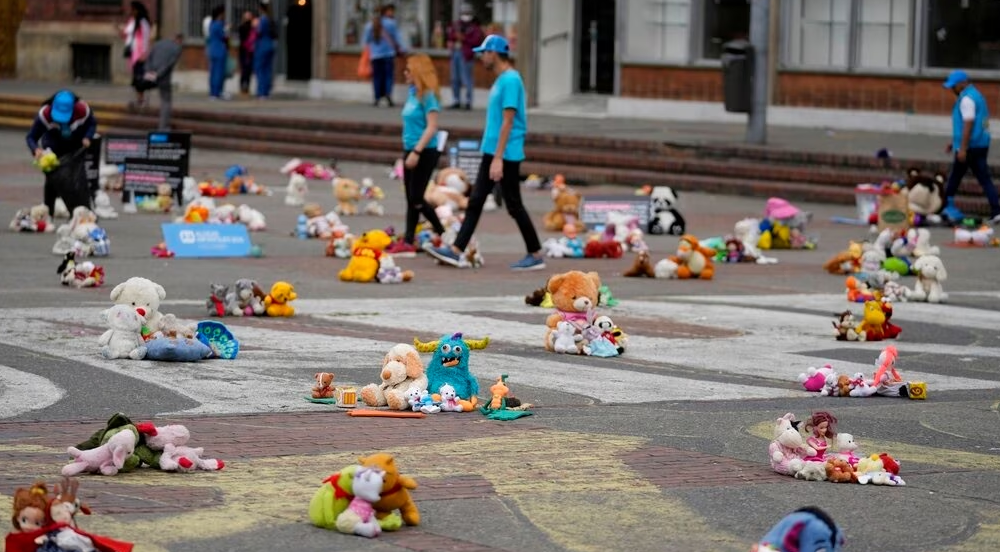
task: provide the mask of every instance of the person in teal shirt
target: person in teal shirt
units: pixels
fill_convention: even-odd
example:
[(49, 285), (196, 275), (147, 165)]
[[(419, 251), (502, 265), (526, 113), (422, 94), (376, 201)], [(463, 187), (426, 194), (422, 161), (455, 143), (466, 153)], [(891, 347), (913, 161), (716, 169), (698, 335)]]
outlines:
[(983, 189), (991, 209), (989, 223), (1000, 224), (1000, 197), (990, 175), (990, 170), (987, 160), (991, 138), (989, 128), (989, 115), (987, 103), (984, 97), (969, 81), (968, 75), (964, 71), (956, 70), (949, 75), (943, 86), (953, 92), (957, 98), (953, 111), (952, 120), (953, 139), (946, 148), (947, 153), (954, 153), (954, 158), (945, 193), (946, 204), (941, 214), (953, 224), (961, 223), (965, 216), (955, 204), (954, 198), (967, 171), (971, 169)]
[(439, 80), (430, 57), (425, 54), (413, 54), (408, 57), (404, 73), (409, 89), (409, 94), (401, 114), (403, 125), (402, 133), (404, 166), (403, 178), (407, 205), (405, 233), (402, 240), (393, 242), (386, 250), (388, 254), (401, 257), (414, 257), (417, 250), (414, 244), (416, 229), (420, 215), (424, 216), (438, 235), (444, 234), (444, 228), (433, 208), (425, 201), (424, 196), (431, 175), (437, 166), (440, 156), (437, 142), (438, 116), (440, 109), (440, 91)]
[(510, 216), (516, 221), (527, 250), (527, 256), (509, 266), (513, 270), (539, 270), (545, 268), (538, 235), (520, 195), (520, 164), (525, 159), (524, 143), (527, 132), (526, 95), (521, 76), (513, 67), (509, 58), (509, 45), (506, 39), (498, 35), (488, 35), (476, 51), (486, 69), (497, 75), (489, 96), (486, 114), (486, 123), (481, 142), (482, 159), (462, 225), (452, 245), (426, 249), (430, 254), (445, 263), (458, 267), (471, 266), (464, 257), (464, 252), (470, 242), (481, 215), (486, 200), (496, 186), (500, 185), (503, 202)]

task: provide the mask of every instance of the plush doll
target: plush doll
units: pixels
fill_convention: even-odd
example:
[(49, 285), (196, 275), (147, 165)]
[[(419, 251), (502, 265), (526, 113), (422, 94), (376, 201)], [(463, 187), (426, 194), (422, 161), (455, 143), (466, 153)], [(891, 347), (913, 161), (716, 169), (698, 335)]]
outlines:
[(793, 475), (803, 468), (805, 456), (814, 456), (816, 451), (807, 445), (799, 432), (794, 426), (795, 415), (788, 413), (776, 420), (774, 431), (774, 437), (768, 448), (771, 466), (775, 472), (785, 475)]
[(676, 255), (668, 258), (678, 264), (678, 278), (683, 279), (697, 278), (702, 279), (712, 279), (714, 272), (713, 257), (717, 254), (714, 250), (701, 246), (698, 240), (695, 236), (688, 234), (681, 236)]
[(561, 232), (566, 224), (572, 224), (579, 233), (587, 229), (580, 219), (580, 206), (583, 198), (573, 190), (565, 189), (553, 198), (554, 206), (552, 210), (544, 215), (543, 220), (543, 224), (546, 230), (553, 232)]
[(560, 258), (567, 257), (571, 254), (569, 248), (565, 245), (561, 239), (549, 238), (542, 243), (542, 250), (547, 258)]
[[(229, 286), (222, 284), (210, 283), (210, 295), (205, 304), (210, 316), (216, 316), (223, 317), (231, 314), (236, 305), (227, 305), (226, 301), (230, 295)], [(235, 294), (232, 294), (232, 295), (235, 300)]]
[(846, 462), (853, 468), (857, 464), (859, 459), (856, 453), (858, 446), (855, 441), (853, 435), (848, 433), (837, 433), (834, 440), (833, 451), (834, 449), (833, 457)]
[(352, 480), (352, 491), (354, 496), (348, 505), (336, 518), (336, 528), (340, 533), (352, 534), (372, 538), (377, 537), (382, 531), (373, 504), (380, 500), (386, 473), (378, 468), (362, 468), (355, 470)]
[(850, 378), (849, 391), (841, 396), (860, 397), (868, 397), (873, 396), (876, 392), (876, 388), (864, 378), (864, 374), (860, 372), (856, 372), (852, 378)]
[(827, 377), (835, 372), (830, 364), (827, 364), (819, 368), (809, 367), (806, 372), (799, 375), (797, 379), (803, 386), (806, 391), (814, 392), (818, 392), (822, 389), (826, 382)]
[(140, 459), (141, 463), (156, 469), (161, 469), (160, 459), (168, 444), (179, 447), (186, 445), (190, 439), (190, 432), (184, 425), (174, 424), (162, 426), (156, 426), (150, 422), (134, 424), (139, 438), (134, 454)]
[(110, 438), (106, 444), (89, 450), (81, 450), (75, 447), (67, 447), (68, 454), (74, 458), (73, 462), (63, 467), (61, 473), (65, 476), (70, 477), (82, 473), (99, 473), (110, 476), (118, 473), (123, 467), (127, 458), (134, 453), (137, 440), (135, 434), (130, 431), (120, 431)]
[(360, 465), (364, 467), (381, 469), (385, 474), (384, 482), (379, 500), (373, 504), (383, 530), (392, 530), (383, 522), (398, 509), (405, 525), (414, 526), (419, 525), (420, 519), (420, 514), (408, 491), (418, 488), (417, 484), (412, 478), (400, 474), (393, 456), (385, 453), (377, 453), (369, 456), (358, 458)]
[(464, 408), (458, 399), (454, 387), (448, 384), (443, 384), (440, 389), (441, 402), (440, 407), (441, 411), (448, 412), (462, 412)]
[(865, 341), (867, 336), (863, 333), (859, 334), (856, 330), (857, 324), (853, 313), (849, 310), (842, 311), (844, 312), (834, 314), (838, 319), (832, 322), (835, 330), (835, 336), (838, 341)]
[(911, 293), (911, 290), (897, 281), (887, 281), (882, 290), (882, 295), (881, 299), (884, 301), (894, 302), (907, 301)]
[(579, 334), (571, 323), (561, 319), (557, 324), (556, 329), (551, 335), (553, 351), (557, 353), (561, 353), (580, 354), (582, 345), (581, 342), (583, 338), (581, 334)]
[(144, 310), (124, 305), (116, 305), (102, 312), (102, 317), (109, 328), (99, 339), (98, 343), (101, 347), (101, 353), (104, 358), (109, 359), (129, 358), (135, 360), (142, 360), (146, 354), (146, 348), (142, 333)]
[(894, 310), (891, 301), (890, 301), (884, 297), (880, 301), (885, 320), (882, 327), (884, 338), (889, 339), (895, 339), (901, 334), (902, 329), (890, 321)]
[(837, 457), (833, 457), (826, 460), (825, 467), (826, 479), (835, 483), (850, 483), (855, 482), (856, 477), (852, 466), (847, 461)]
[(290, 283), (282, 281), (277, 281), (272, 287), (264, 302), (267, 316), (274, 317), (290, 317), (294, 315), (295, 309), (289, 303), (297, 298), (294, 288)]
[(878, 455), (872, 454), (870, 457), (859, 460), (855, 471), (857, 475), (857, 482), (861, 484), (869, 484), (891, 486), (905, 486), (905, 481), (896, 474), (889, 472), (886, 468), (883, 459)]
[[(422, 412), (425, 414), (432, 414), (439, 413), (441, 409), (438, 403), (428, 390), (424, 389), (420, 389), (414, 386), (407, 390), (405, 394), (407, 401), (410, 406), (412, 411), (417, 412)], [(443, 389), (447, 384), (441, 386)], [(440, 393), (436, 396), (440, 397)]]
[(650, 193), (650, 219), (648, 225), (648, 233), (655, 235), (663, 234), (676, 235), (683, 235), (686, 230), (685, 220), (677, 210), (678, 200), (677, 194), (672, 188), (665, 186), (655, 186)]
[(464, 339), (461, 333), (443, 335), (437, 340), (425, 344), (414, 338), (414, 345), (417, 350), (424, 353), (433, 352), (433, 356), (427, 365), (426, 372), (428, 383), (427, 389), (433, 394), (439, 394), (441, 385), (448, 384), (453, 386), (465, 411), (472, 411), (476, 404), (479, 387), (477, 380), (469, 371), (469, 358), (471, 349), (485, 349), (489, 343), (488, 337), (478, 340)]
[(326, 372), (319, 372), (314, 375), (315, 383), (312, 388), (311, 393), (312, 398), (317, 399), (326, 399), (334, 397), (335, 387), (333, 386), (334, 374)]
[(121, 432), (126, 432), (131, 434), (136, 443), (133, 453), (128, 455), (119, 471), (128, 472), (140, 467), (145, 460), (143, 453), (148, 451), (143, 442), (143, 435), (135, 424), (124, 414), (116, 413), (109, 419), (104, 428), (97, 431), (88, 439), (76, 445), (76, 449), (88, 451), (109, 443), (112, 437)]
[(14, 532), (22, 532), (27, 533), (39, 530), (47, 525), (47, 520), (49, 500), (49, 491), (45, 481), (37, 481), (29, 488), (17, 488), (14, 494), (12, 512), (12, 524)]
[(110, 294), (111, 301), (118, 305), (124, 305), (142, 309), (145, 313), (145, 327), (152, 333), (160, 329), (162, 315), (159, 311), (160, 304), (165, 298), (165, 291), (162, 286), (145, 278), (133, 277), (114, 287)]
[(601, 283), (600, 276), (595, 272), (570, 271), (565, 273), (554, 275), (548, 280), (546, 287), (557, 312), (550, 314), (546, 321), (545, 348), (550, 351), (554, 351), (554, 342), (552, 335), (558, 327), (558, 322), (565, 321), (573, 325), (576, 330), (582, 333), (585, 328), (589, 326), (594, 317), (594, 311), (598, 304)]
[(784, 518), (777, 524), (755, 545), (751, 548), (751, 552), (841, 552), (845, 542), (844, 534), (827, 513), (816, 507), (806, 507), (795, 511)]
[(801, 468), (792, 475), (797, 479), (809, 481), (825, 481), (827, 477), (826, 463), (823, 461), (806, 460)]
[(640, 251), (637, 255), (632, 265), (629, 269), (621, 274), (625, 277), (644, 277), (655, 278), (656, 274), (653, 266), (651, 262), (650, 256), (648, 251)]
[(78, 288), (91, 287), (98, 287), (103, 284), (105, 275), (104, 268), (89, 261), (85, 261), (74, 265), (73, 270), (73, 278), (72, 285)]
[(304, 161), (299, 158), (292, 158), (278, 171), (282, 174), (297, 174), (309, 179), (318, 180), (330, 180), (336, 177), (336, 161), (332, 159), (329, 165), (326, 165)]
[(935, 255), (925, 255), (916, 260), (913, 266), (914, 272), (917, 276), (917, 281), (913, 290), (909, 295), (908, 300), (915, 301), (925, 301), (931, 303), (947, 302), (948, 296), (943, 290), (941, 283), (947, 280), (947, 272), (941, 259)]
[(457, 168), (450, 167), (439, 170), (436, 176), (435, 184), (427, 188), (423, 199), (430, 205), (434, 207), (448, 206), (453, 211), (464, 211), (468, 205), (468, 198), (471, 188), (468, 177), (464, 171)]
[(816, 453), (803, 459), (807, 462), (820, 462), (825, 461), (826, 452), (831, 444), (831, 440), (836, 437), (836, 432), (837, 418), (829, 412), (824, 411), (820, 411), (812, 414), (805, 424), (805, 431), (812, 434), (806, 440), (807, 445), (815, 450)]
[(263, 214), (259, 211), (245, 204), (240, 204), (236, 210), (235, 220), (246, 225), (249, 231), (261, 231), (266, 230), (266, 220)]
[(222, 460), (201, 458), (205, 450), (201, 447), (197, 448), (193, 448), (185, 446), (180, 446), (168, 443), (164, 448), (159, 460), (159, 466), (162, 471), (172, 471), (185, 472), (197, 470), (214, 471), (223, 469), (225, 465)]
[(362, 181), (360, 192), (361, 198), (367, 201), (362, 211), (365, 215), (380, 216), (384, 215), (384, 206), (378, 202), (385, 198), (383, 190), (375, 184), (371, 178), (365, 177)]
[[(324, 480), (318, 490), (314, 493), (309, 506), (309, 517), (312, 524), (318, 527), (331, 530), (336, 529), (336, 521), (338, 517), (347, 507), (353, 497), (353, 475), (361, 467), (357, 465), (351, 465), (340, 470)], [(396, 524), (397, 529), (402, 523), (401, 518)]]
[(383, 230), (369, 230), (357, 238), (352, 245), (352, 254), (350, 262), (338, 275), (341, 281), (365, 283), (375, 281), (379, 268), (379, 263), (384, 251), (392, 242), (392, 238)]
[(408, 406), (404, 396), (405, 391), (413, 386), (423, 389), (428, 387), (427, 377), (424, 372), (424, 366), (416, 349), (408, 344), (397, 344), (390, 349), (383, 359), (380, 374), (381, 384), (368, 384), (360, 390), (360, 397), (365, 404), (372, 407), (388, 406), (392, 410), (406, 410)]
[(355, 236), (345, 231), (334, 230), (325, 250), (325, 255), (329, 257), (344, 258), (351, 258), (351, 246), (355, 240)]
[(289, 181), (286, 188), (285, 205), (290, 206), (300, 206), (304, 204), (305, 197), (308, 193), (308, 183), (305, 177), (298, 173), (294, 173), (289, 176)]
[(332, 181), (333, 189), (333, 194), (338, 203), (335, 210), (338, 215), (342, 216), (357, 215), (358, 213), (357, 202), (362, 199), (361, 188), (360, 184), (354, 180), (338, 177)]
[(889, 345), (881, 352), (876, 361), (876, 370), (873, 375), (872, 381), (876, 389), (876, 394), (884, 396), (896, 397), (907, 396), (907, 385), (895, 367), (895, 363), (898, 357), (898, 352), (895, 346)]
[(856, 303), (863, 303), (876, 300), (876, 292), (871, 289), (866, 279), (862, 279), (854, 276), (849, 276), (845, 279), (846, 297), (848, 301)]

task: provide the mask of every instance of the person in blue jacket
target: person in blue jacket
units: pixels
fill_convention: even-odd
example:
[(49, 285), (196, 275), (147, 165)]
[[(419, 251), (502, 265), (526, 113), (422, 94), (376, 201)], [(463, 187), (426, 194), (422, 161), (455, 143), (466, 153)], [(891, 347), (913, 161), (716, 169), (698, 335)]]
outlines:
[(212, 18), (206, 40), (206, 46), (209, 60), (209, 86), (210, 97), (214, 99), (224, 99), (224, 88), (228, 56), (228, 38), (224, 21), (225, 15), (225, 6), (218, 6), (212, 10)]
[(953, 165), (949, 176), (945, 193), (946, 205), (941, 214), (952, 223), (960, 223), (965, 217), (955, 204), (954, 198), (965, 175), (970, 168), (976, 177), (985, 194), (991, 209), (989, 223), (1000, 224), (1000, 197), (990, 175), (990, 170), (987, 160), (991, 138), (989, 127), (989, 115), (987, 103), (984, 97), (969, 81), (969, 77), (964, 71), (957, 70), (951, 72), (943, 86), (953, 92), (957, 98), (952, 114), (952, 140), (946, 148), (946, 152), (954, 154)]
[[(97, 129), (97, 122), (88, 104), (79, 98), (71, 90), (61, 90), (44, 102), (36, 115), (32, 125), (26, 136), (26, 144), (35, 159), (39, 159), (48, 148), (60, 158), (89, 147)], [(72, 189), (59, 189), (55, 183), (46, 178), (44, 193), (44, 202), (51, 214), (55, 214), (55, 200), (61, 196), (70, 214), (76, 206), (90, 206), (91, 194), (86, 181), (86, 171), (80, 170), (77, 174), (78, 181)]]
[(265, 1), (260, 3), (256, 43), (254, 49), (254, 72), (257, 78), (257, 97), (260, 101), (270, 97), (273, 83), (273, 65), (275, 50), (275, 40), (278, 36), (276, 24), (271, 15), (269, 3)]
[(368, 48), (372, 67), (372, 77), (374, 92), (374, 105), (378, 107), (382, 98), (386, 98), (387, 102), (390, 107), (394, 106), (392, 95), (394, 80), (394, 58), (404, 53), (394, 15), (395, 11), (394, 5), (389, 4), (380, 8), (379, 15), (366, 25), (363, 36), (363, 44)]

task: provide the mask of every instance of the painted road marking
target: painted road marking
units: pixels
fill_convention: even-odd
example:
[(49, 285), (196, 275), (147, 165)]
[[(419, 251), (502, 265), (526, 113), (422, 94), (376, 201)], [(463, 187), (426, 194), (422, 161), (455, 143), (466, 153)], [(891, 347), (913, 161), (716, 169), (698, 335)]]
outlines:
[(58, 402), (65, 395), (65, 391), (46, 378), (17, 370), (8, 366), (0, 365), (0, 419), (15, 417), (28, 412), (45, 408)]

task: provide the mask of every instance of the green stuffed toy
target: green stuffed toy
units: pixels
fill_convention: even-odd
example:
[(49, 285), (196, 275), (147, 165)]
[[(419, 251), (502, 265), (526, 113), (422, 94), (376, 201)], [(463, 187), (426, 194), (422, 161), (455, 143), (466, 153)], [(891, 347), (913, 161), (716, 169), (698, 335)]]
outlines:
[[(339, 515), (345, 511), (353, 498), (353, 484), (354, 474), (362, 466), (352, 465), (342, 469), (327, 478), (316, 492), (310, 502), (308, 512), (311, 523), (318, 527), (330, 530), (337, 530), (336, 522)], [(401, 528), (403, 524), (401, 514), (397, 511), (378, 521), (382, 531), (395, 531)]]
[(83, 450), (90, 450), (106, 444), (113, 435), (125, 430), (132, 431), (135, 435), (137, 443), (134, 453), (127, 458), (120, 472), (128, 472), (140, 467), (143, 461), (141, 457), (137, 454), (140, 449), (140, 444), (143, 440), (139, 431), (127, 416), (121, 413), (115, 413), (108, 421), (105, 428), (97, 431), (87, 440), (77, 445), (76, 448)]

